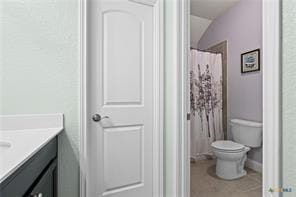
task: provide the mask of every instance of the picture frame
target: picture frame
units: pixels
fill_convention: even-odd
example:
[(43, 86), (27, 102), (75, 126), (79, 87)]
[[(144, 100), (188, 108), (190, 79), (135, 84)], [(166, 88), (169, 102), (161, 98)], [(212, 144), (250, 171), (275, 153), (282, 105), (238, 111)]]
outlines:
[(241, 55), (241, 73), (245, 73), (252, 72), (260, 71), (260, 49), (254, 49), (256, 50), (249, 51), (242, 54)]

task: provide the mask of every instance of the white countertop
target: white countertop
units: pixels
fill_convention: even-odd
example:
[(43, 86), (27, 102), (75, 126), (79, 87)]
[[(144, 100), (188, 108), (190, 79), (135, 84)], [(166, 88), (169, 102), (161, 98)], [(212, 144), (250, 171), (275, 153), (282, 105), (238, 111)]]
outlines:
[(7, 116), (0, 116), (0, 184), (21, 166), (43, 147), (63, 130), (63, 114), (49, 114), (47, 115), (29, 115)]

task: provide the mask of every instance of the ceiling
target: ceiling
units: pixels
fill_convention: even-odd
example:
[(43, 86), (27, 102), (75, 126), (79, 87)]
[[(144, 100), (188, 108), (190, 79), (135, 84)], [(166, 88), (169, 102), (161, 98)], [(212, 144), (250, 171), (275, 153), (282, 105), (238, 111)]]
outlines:
[(191, 15), (200, 16), (198, 17), (206, 18), (212, 20), (221, 15), (232, 6), (240, 0), (191, 0)]

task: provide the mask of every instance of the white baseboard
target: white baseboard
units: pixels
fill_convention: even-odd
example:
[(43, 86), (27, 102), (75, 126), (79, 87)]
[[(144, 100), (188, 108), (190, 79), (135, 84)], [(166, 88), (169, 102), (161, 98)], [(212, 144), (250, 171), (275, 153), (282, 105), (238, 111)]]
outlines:
[(262, 164), (254, 160), (248, 159), (247, 158), (245, 165), (247, 167), (257, 172), (262, 173)]

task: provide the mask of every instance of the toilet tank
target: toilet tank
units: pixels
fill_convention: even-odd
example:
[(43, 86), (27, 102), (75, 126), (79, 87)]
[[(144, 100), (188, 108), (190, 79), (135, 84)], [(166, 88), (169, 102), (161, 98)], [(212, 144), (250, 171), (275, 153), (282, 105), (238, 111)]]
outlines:
[(232, 119), (230, 122), (231, 130), (233, 138), (233, 141), (244, 145), (253, 148), (260, 147), (262, 143), (262, 123), (245, 120), (239, 119)]

